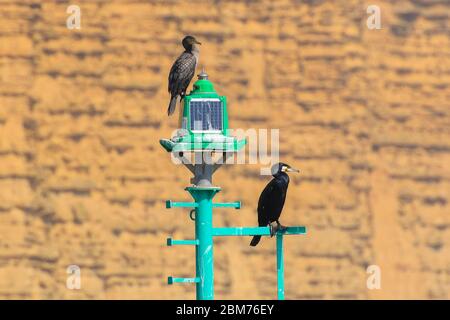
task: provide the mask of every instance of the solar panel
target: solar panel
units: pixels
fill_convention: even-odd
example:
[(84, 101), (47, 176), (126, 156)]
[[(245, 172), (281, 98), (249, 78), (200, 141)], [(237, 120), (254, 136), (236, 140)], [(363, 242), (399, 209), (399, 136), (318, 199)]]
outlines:
[(222, 131), (222, 102), (217, 99), (192, 99), (190, 102), (190, 126), (191, 130), (196, 131)]

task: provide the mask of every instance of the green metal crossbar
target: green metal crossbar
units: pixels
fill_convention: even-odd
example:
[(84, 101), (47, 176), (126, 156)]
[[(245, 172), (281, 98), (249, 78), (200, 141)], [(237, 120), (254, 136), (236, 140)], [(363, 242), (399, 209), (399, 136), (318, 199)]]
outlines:
[(171, 238), (167, 238), (167, 246), (180, 245), (198, 245), (198, 240), (175, 240)]
[(225, 203), (213, 203), (213, 207), (217, 207), (230, 208), (240, 209), (241, 207), (241, 202), (239, 201), (235, 201), (237, 202)]
[(194, 208), (198, 206), (198, 204), (194, 202), (174, 202), (170, 200), (167, 200), (166, 203), (166, 208), (173, 208), (177, 207), (182, 208)]
[[(269, 227), (228, 227), (224, 228), (213, 228), (213, 236), (252, 236), (256, 235), (267, 236), (271, 235)], [(285, 229), (277, 231), (277, 234), (284, 235), (291, 235), (306, 234), (306, 227), (302, 226), (295, 227), (286, 227)]]
[(179, 283), (199, 283), (200, 281), (200, 279), (196, 277), (197, 278), (177, 278), (170, 276), (168, 278), (168, 284)]
[[(199, 205), (198, 204), (194, 202), (174, 202), (170, 200), (166, 200), (166, 208), (195, 208)], [(236, 202), (224, 203), (213, 203), (213, 207), (217, 207), (230, 208), (240, 209), (241, 207), (241, 202), (239, 201), (234, 201)]]

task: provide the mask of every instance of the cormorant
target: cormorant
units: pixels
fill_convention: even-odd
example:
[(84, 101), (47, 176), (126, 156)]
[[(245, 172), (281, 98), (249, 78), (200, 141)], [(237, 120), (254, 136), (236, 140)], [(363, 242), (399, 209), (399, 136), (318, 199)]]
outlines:
[[(277, 163), (272, 168), (272, 174), (274, 178), (269, 182), (262, 192), (259, 199), (257, 211), (258, 213), (258, 223), (261, 228), (270, 224), (271, 236), (275, 234), (277, 230), (285, 228), (280, 224), (279, 219), (284, 205), (290, 178), (286, 172), (298, 172), (300, 171), (284, 163)], [(250, 245), (255, 246), (259, 243), (261, 236), (257, 235), (252, 238)], [(276, 228), (271, 224), (276, 221)]]
[(168, 109), (168, 115), (171, 115), (175, 110), (179, 95), (181, 101), (184, 97), (188, 86), (194, 75), (199, 58), (199, 49), (197, 44), (201, 44), (192, 36), (187, 35), (182, 41), (182, 44), (185, 50), (174, 63), (170, 71), (168, 79), (168, 90), (171, 95), (171, 97)]

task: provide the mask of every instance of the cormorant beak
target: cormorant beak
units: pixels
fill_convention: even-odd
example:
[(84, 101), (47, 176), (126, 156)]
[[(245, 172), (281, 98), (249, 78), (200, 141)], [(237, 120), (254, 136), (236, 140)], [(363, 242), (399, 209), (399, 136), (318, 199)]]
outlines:
[(296, 173), (300, 172), (298, 169), (290, 167), (286, 167), (285, 172), (296, 172)]

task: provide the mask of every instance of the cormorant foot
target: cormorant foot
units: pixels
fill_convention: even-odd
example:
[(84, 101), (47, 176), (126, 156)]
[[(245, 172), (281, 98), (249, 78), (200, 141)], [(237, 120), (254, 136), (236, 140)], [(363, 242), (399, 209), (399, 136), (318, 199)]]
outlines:
[(278, 221), (277, 222), (277, 226), (276, 230), (277, 229), (276, 231), (285, 231), (287, 228), (287, 226), (280, 225), (282, 224)]
[(276, 228), (271, 222), (269, 225), (270, 231), (270, 235), (272, 238), (275, 234), (277, 230), (277, 226)]

